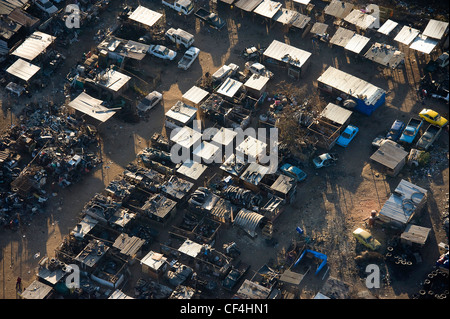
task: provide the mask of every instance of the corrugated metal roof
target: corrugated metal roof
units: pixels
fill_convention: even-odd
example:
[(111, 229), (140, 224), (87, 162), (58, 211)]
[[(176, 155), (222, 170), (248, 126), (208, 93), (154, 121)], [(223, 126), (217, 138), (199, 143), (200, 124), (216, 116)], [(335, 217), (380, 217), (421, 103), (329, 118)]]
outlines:
[(10, 14), (13, 10), (17, 8), (21, 8), (25, 6), (29, 1), (30, 0), (0, 0), (0, 15), (4, 14), (6, 15)]
[(228, 97), (233, 97), (239, 90), (243, 85), (243, 83), (238, 81), (231, 78), (227, 78), (217, 91), (217, 93)]
[(398, 23), (392, 20), (388, 19), (377, 31), (378, 32), (387, 35), (395, 29), (398, 25)]
[(193, 86), (182, 96), (182, 98), (196, 105), (200, 104), (209, 94), (209, 92), (200, 88), (201, 87)]
[(345, 17), (344, 20), (351, 24), (352, 24), (360, 28), (365, 30), (366, 29), (372, 28), (376, 20), (376, 18), (357, 9), (355, 9)]
[(193, 129), (187, 126), (184, 126), (184, 127), (177, 131), (175, 135), (171, 137), (171, 141), (178, 144), (179, 145), (186, 148), (189, 148), (196, 143), (201, 140), (202, 136), (200, 132)]
[(343, 47), (345, 47), (349, 42), (355, 33), (354, 31), (341, 27), (339, 27), (329, 42), (332, 44)]
[(68, 104), (69, 106), (98, 120), (102, 122), (106, 121), (116, 113), (116, 112), (109, 109), (101, 105), (104, 101), (93, 98), (83, 91), (80, 95)]
[(412, 49), (423, 53), (430, 54), (437, 45), (438, 44), (438, 40), (427, 37), (423, 35), (418, 35), (413, 41), (410, 46), (411, 50)]
[(412, 28), (408, 26), (404, 26), (397, 35), (394, 39), (394, 40), (403, 44), (408, 45), (419, 35), (420, 31), (416, 29)]
[(234, 130), (227, 128), (222, 127), (212, 138), (212, 142), (213, 142), (219, 145), (228, 145), (233, 142), (234, 139), (237, 134)]
[(440, 21), (432, 19), (431, 18), (423, 32), (423, 35), (434, 39), (440, 40), (448, 30), (449, 22)]
[(282, 5), (281, 3), (269, 0), (265, 0), (257, 6), (254, 10), (253, 12), (257, 14), (270, 19), (273, 18), (276, 13), (281, 9)]
[(332, 103), (328, 103), (328, 104), (325, 108), (321, 113), (320, 116), (338, 124), (342, 125), (346, 123), (352, 114), (353, 112), (349, 110)]
[(293, 22), (297, 19), (298, 13), (298, 12), (284, 8), (281, 8), (273, 17), (272, 19), (284, 25), (293, 24)]
[(405, 224), (409, 222), (415, 212), (415, 207), (422, 203), (422, 201), (426, 200), (427, 190), (424, 189), (407, 181), (402, 179), (398, 185), (394, 192), (390, 197), (385, 203), (379, 213), (382, 217), (380, 218), (386, 217), (390, 220), (396, 221)]
[(428, 228), (415, 225), (407, 225), (404, 232), (401, 234), (400, 238), (403, 240), (410, 242), (416, 243), (422, 245), (426, 243), (428, 236), (432, 228)]
[(246, 209), (241, 209), (237, 215), (234, 221), (234, 224), (240, 227), (250, 235), (250, 236), (255, 237), (256, 235), (256, 229), (261, 222), (263, 220), (264, 216)]
[(188, 239), (186, 239), (184, 243), (178, 248), (178, 251), (183, 253), (187, 255), (195, 258), (201, 251), (203, 247), (204, 246), (200, 244), (192, 241)]
[(157, 270), (165, 264), (167, 260), (167, 258), (163, 256), (164, 255), (153, 251), (151, 251), (141, 259), (141, 264), (145, 265), (154, 270)]
[(310, 31), (311, 33), (315, 34), (320, 35), (320, 36), (325, 34), (328, 28), (328, 25), (324, 23), (319, 22), (315, 22), (313, 26)]
[(236, 151), (249, 156), (255, 159), (260, 156), (261, 156), (261, 154), (265, 153), (267, 149), (267, 143), (264, 142), (259, 140), (258, 139), (251, 136), (247, 136), (245, 140), (239, 144), (236, 148)]
[(129, 17), (129, 19), (151, 27), (152, 26), (162, 17), (162, 14), (158, 12), (149, 9), (143, 6), (138, 6)]
[(208, 163), (212, 162), (215, 159), (219, 152), (219, 147), (211, 143), (203, 141), (204, 142), (201, 142), (199, 146), (193, 150), (193, 156), (197, 156)]
[(293, 26), (300, 29), (304, 29), (308, 24), (311, 20), (311, 18), (307, 16), (297, 12), (295, 20), (292, 23)]
[(40, 69), (41, 68), (37, 66), (30, 63), (19, 58), (19, 59), (12, 64), (6, 71), (7, 72), (25, 81), (29, 81)]
[(280, 193), (284, 194), (288, 194), (290, 190), (294, 187), (296, 182), (295, 181), (292, 177), (281, 174), (282, 175), (279, 175), (275, 182), (269, 188)]
[(174, 120), (182, 124), (186, 124), (195, 118), (197, 113), (197, 109), (194, 107), (186, 104), (181, 101), (177, 101), (175, 105), (173, 106), (166, 112), (165, 117)]
[(203, 173), (208, 167), (207, 166), (197, 162), (190, 160), (188, 160), (184, 162), (183, 163), (177, 171), (177, 173), (184, 175), (194, 180), (197, 180)]
[(263, 0), (239, 0), (239, 1), (235, 3), (235, 6), (242, 10), (249, 12), (253, 11)]
[(376, 162), (381, 164), (386, 167), (393, 170), (405, 159), (408, 154), (404, 149), (396, 145), (389, 143), (383, 143), (379, 148), (370, 158), (372, 160)]
[(31, 61), (39, 55), (46, 50), (46, 48), (57, 38), (39, 31), (36, 31), (28, 37), (21, 45), (14, 50), (11, 54), (22, 58)]
[(371, 39), (358, 34), (354, 34), (353, 36), (347, 44), (346, 43), (345, 49), (353, 52), (359, 54), (364, 48), (370, 40)]
[(53, 288), (50, 286), (37, 280), (35, 280), (20, 294), (23, 299), (33, 300), (44, 299), (49, 295)]
[(349, 74), (330, 66), (318, 79), (318, 82), (320, 82), (347, 94), (353, 97), (364, 101), (368, 105), (374, 105), (385, 92), (384, 90), (378, 87), (361, 79)]
[(303, 66), (310, 57), (312, 53), (297, 48), (274, 39), (270, 45), (264, 52), (263, 55), (281, 62), (285, 62), (295, 66), (299, 67)]
[(312, 0), (293, 0), (294, 3), (296, 3), (304, 5), (308, 5), (311, 1)]
[(240, 177), (240, 179), (241, 179), (249, 183), (257, 186), (262, 179), (269, 171), (269, 167), (264, 166), (257, 163), (250, 163), (246, 170), (244, 171)]
[(131, 77), (120, 72), (112, 69), (108, 69), (103, 72), (97, 76), (96, 81), (97, 84), (106, 88), (112, 91), (117, 92), (123, 87), (124, 87), (131, 78)]
[(339, 18), (344, 19), (352, 10), (354, 6), (353, 4), (337, 0), (333, 0), (330, 4), (325, 7), (324, 12), (325, 14), (333, 16), (337, 18)]
[(364, 55), (364, 57), (370, 60), (385, 66), (388, 66), (394, 68), (404, 60), (405, 54), (393, 46), (379, 43), (374, 43), (368, 51)]
[(233, 175), (238, 176), (241, 174), (246, 167), (247, 163), (244, 158), (245, 157), (234, 155), (236, 154), (232, 154), (226, 159), (220, 167), (223, 170)]
[(258, 91), (263, 90), (270, 78), (264, 76), (256, 75), (258, 74), (253, 74), (244, 84), (244, 86), (248, 89), (253, 89)]

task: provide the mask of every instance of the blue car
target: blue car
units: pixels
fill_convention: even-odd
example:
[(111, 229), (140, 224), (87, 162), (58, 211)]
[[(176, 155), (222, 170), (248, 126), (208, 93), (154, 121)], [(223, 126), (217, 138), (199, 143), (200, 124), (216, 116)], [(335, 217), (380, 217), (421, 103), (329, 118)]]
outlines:
[(400, 137), (405, 127), (405, 124), (401, 121), (399, 120), (395, 120), (386, 136), (387, 139), (389, 139), (393, 141), (397, 141)]
[(304, 171), (297, 167), (290, 164), (286, 163), (280, 169), (284, 174), (293, 178), (298, 182), (303, 181), (305, 178), (306, 180), (307, 175)]
[(359, 130), (356, 126), (350, 125), (348, 125), (335, 143), (343, 147), (347, 147), (354, 137), (355, 137)]

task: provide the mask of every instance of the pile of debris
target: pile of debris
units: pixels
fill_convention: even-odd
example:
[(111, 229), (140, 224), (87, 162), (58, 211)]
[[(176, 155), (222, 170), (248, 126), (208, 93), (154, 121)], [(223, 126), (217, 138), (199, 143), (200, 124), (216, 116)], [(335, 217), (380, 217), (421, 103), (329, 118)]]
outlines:
[(58, 111), (50, 104), (46, 107), (35, 104), (30, 104), (25, 108), (25, 113), (19, 124), (8, 129), (0, 138), (0, 175), (1, 179), (0, 188), (0, 224), (14, 228), (18, 226), (20, 222), (26, 222), (36, 213), (42, 210), (48, 198), (48, 194), (57, 194), (58, 188), (64, 188), (79, 181), (81, 177), (95, 168), (101, 161), (90, 148), (98, 146), (97, 130), (80, 118)]

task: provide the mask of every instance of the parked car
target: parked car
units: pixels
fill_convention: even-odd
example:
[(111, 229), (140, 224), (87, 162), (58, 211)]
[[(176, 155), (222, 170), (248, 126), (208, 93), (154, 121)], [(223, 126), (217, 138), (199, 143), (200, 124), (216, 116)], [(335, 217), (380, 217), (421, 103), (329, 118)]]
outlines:
[(149, 50), (148, 48), (148, 53), (162, 59), (169, 60), (174, 60), (177, 54), (176, 52), (170, 49), (165, 46), (161, 45), (150, 45)]
[(273, 74), (271, 71), (267, 70), (265, 66), (262, 64), (258, 62), (253, 62), (249, 61), (245, 63), (245, 68), (251, 72), (251, 73), (256, 74), (270, 78), (274, 77), (273, 76)]
[(353, 233), (353, 235), (357, 241), (364, 245), (366, 247), (372, 250), (377, 250), (381, 247), (381, 243), (377, 240), (367, 231), (363, 229), (359, 228), (357, 228)]
[(432, 145), (438, 138), (439, 137), (442, 130), (442, 128), (434, 125), (430, 124), (424, 133), (420, 138), (416, 144), (416, 147), (419, 149), (428, 150)]
[(328, 167), (328, 166), (335, 165), (338, 159), (338, 155), (334, 153), (325, 153), (318, 156), (313, 159), (313, 163), (316, 169), (317, 168)]
[(283, 165), (282, 165), (280, 169), (284, 174), (293, 178), (298, 182), (302, 181), (306, 179), (307, 175), (304, 171), (297, 167), (287, 163)]
[(395, 120), (386, 136), (386, 138), (391, 140), (393, 141), (397, 141), (400, 137), (405, 127), (405, 123), (399, 120)]
[(443, 127), (447, 125), (449, 121), (440, 115), (435, 111), (431, 109), (424, 109), (419, 113), (419, 117), (423, 119), (431, 124), (441, 127)]
[(150, 93), (142, 100), (140, 102), (137, 106), (137, 109), (142, 112), (144, 112), (151, 109), (162, 100), (162, 96), (163, 97), (161, 93), (156, 91), (154, 91)]
[(419, 132), (422, 126), (423, 122), (423, 120), (414, 118), (410, 118), (410, 119), (407, 124), (400, 137), (399, 140), (400, 143), (409, 144), (413, 143)]
[(226, 21), (219, 17), (216, 13), (212, 12), (209, 11), (203, 8), (199, 8), (195, 13), (195, 16), (204, 21), (213, 28), (217, 30), (221, 30), (226, 24)]
[(51, 15), (58, 11), (57, 7), (53, 5), (53, 3), (48, 0), (35, 0), (34, 3), (35, 3), (37, 7)]
[(343, 132), (339, 137), (335, 143), (343, 147), (347, 147), (359, 131), (358, 127), (352, 125), (348, 125)]

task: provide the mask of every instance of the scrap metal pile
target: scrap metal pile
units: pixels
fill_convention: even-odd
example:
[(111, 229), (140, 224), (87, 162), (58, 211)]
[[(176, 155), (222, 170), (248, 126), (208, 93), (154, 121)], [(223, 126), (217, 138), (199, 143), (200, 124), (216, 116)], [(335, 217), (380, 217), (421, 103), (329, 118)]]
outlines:
[(0, 189), (0, 224), (14, 228), (38, 212), (42, 210), (50, 194), (77, 182), (86, 174), (95, 168), (101, 161), (91, 149), (96, 147), (98, 142), (96, 129), (75, 116), (56, 112), (50, 104), (47, 108), (36, 105), (29, 105), (25, 111), (26, 115), (19, 124), (8, 129), (0, 138), (0, 174), (1, 178)]

